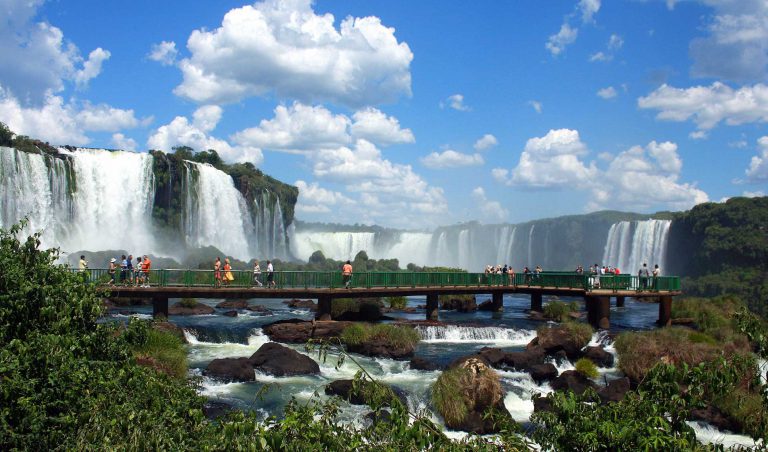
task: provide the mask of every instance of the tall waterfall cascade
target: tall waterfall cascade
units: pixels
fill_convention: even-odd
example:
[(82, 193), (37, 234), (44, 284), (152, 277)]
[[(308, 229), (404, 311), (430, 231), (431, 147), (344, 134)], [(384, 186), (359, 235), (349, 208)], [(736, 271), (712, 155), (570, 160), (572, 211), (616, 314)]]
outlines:
[(623, 273), (636, 273), (646, 262), (651, 269), (658, 264), (662, 271), (666, 270), (665, 261), (669, 229), (671, 224), (671, 220), (660, 220), (652, 219), (643, 221), (622, 221), (611, 226), (607, 238), (603, 256), (603, 265), (618, 267)]
[[(126, 250), (134, 255), (149, 254), (183, 259), (186, 248), (214, 246), (227, 255), (244, 260), (282, 258), (291, 258), (287, 241), (290, 225), (284, 225), (283, 210), (278, 197), (265, 190), (259, 191), (251, 205), (235, 187), (231, 176), (209, 165), (185, 161), (181, 169), (180, 230), (172, 230), (159, 234), (153, 219), (156, 186), (153, 154), (80, 148), (74, 150), (59, 148), (57, 156), (24, 152), (8, 147), (0, 147), (0, 228), (6, 229), (26, 217), (28, 221), (27, 233), (40, 231), (43, 247), (60, 247), (64, 255), (77, 251)], [(94, 267), (107, 265), (93, 262)]]

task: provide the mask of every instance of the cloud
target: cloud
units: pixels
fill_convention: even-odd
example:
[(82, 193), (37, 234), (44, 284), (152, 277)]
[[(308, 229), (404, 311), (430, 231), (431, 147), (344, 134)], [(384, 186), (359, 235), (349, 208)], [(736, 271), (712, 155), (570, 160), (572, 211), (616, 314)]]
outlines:
[(3, 12), (3, 27), (0, 27), (0, 61), (4, 62), (0, 67), (0, 76), (5, 90), (25, 104), (40, 107), (48, 101), (49, 94), (61, 91), (67, 81), (74, 82), (79, 86), (85, 86), (88, 81), (100, 73), (102, 64), (110, 55), (108, 51), (98, 48), (91, 52), (88, 59), (84, 62), (77, 47), (65, 39), (62, 30), (45, 22), (35, 22), (34, 19), (43, 0), (7, 1), (0, 7)]
[(545, 46), (553, 56), (556, 56), (563, 52), (567, 46), (575, 42), (578, 35), (578, 29), (572, 27), (567, 23), (563, 23), (558, 33), (550, 36), (549, 37)]
[(751, 158), (749, 166), (745, 171), (747, 182), (754, 183), (763, 183), (768, 182), (768, 136), (764, 136), (758, 139), (758, 154)]
[(381, 146), (403, 143), (411, 143), (415, 142), (415, 137), (410, 129), (402, 129), (397, 118), (385, 114), (376, 108), (369, 107), (355, 112), (352, 117), (354, 121), (351, 126), (350, 130), (352, 138), (357, 139), (364, 139)]
[(546, 136), (529, 139), (515, 169), (495, 168), (490, 172), (494, 179), (501, 183), (534, 189), (567, 188), (587, 192), (589, 201), (586, 206), (588, 210), (607, 209), (627, 209), (629, 205), (633, 210), (664, 209), (687, 209), (694, 205), (708, 200), (708, 195), (693, 184), (678, 182), (683, 163), (677, 152), (676, 143), (651, 141), (646, 147), (635, 146), (615, 156), (606, 152), (600, 153), (600, 159), (608, 164), (603, 171), (592, 163), (588, 165), (582, 160), (589, 152), (576, 130), (560, 129), (549, 131)]
[(742, 196), (750, 198), (767, 196), (766, 195), (766, 193), (762, 191), (758, 190), (759, 191), (743, 191)]
[(611, 34), (607, 46), (609, 50), (616, 50), (620, 49), (623, 45), (624, 41), (622, 37), (616, 34)]
[(616, 97), (617, 96), (617, 92), (613, 86), (608, 86), (610, 87), (603, 88), (597, 91), (597, 96), (598, 96), (604, 99), (612, 99)]
[(480, 151), (486, 150), (497, 145), (498, 143), (496, 137), (491, 134), (484, 134), (481, 138), (477, 140), (473, 146), (475, 150)]
[(611, 34), (608, 41), (606, 45), (606, 51), (599, 51), (591, 55), (589, 59), (590, 62), (605, 62), (613, 60), (614, 56), (614, 53), (623, 47), (624, 42), (623, 38), (619, 35), (615, 34)]
[(124, 110), (104, 104), (93, 105), (89, 103), (65, 102), (62, 97), (54, 95), (49, 92), (40, 106), (25, 106), (7, 90), (0, 86), (0, 118), (16, 133), (33, 137), (56, 144), (84, 145), (90, 142), (85, 132), (92, 131), (115, 132), (124, 129), (146, 125), (153, 118), (137, 119), (133, 110)]
[(163, 41), (158, 44), (153, 44), (150, 52), (148, 56), (151, 60), (159, 62), (164, 66), (169, 66), (175, 64), (178, 53), (176, 47), (176, 43), (173, 41)]
[(113, 146), (117, 149), (130, 151), (134, 151), (137, 149), (137, 145), (136, 141), (132, 139), (127, 137), (121, 133), (113, 133), (111, 141)]
[(399, 121), (375, 108), (369, 107), (354, 113), (351, 118), (342, 114), (335, 114), (322, 106), (310, 106), (295, 101), (291, 106), (278, 105), (274, 111), (274, 118), (260, 121), (258, 126), (245, 129), (232, 135), (233, 142), (245, 146), (296, 153), (312, 152), (321, 149), (331, 149), (348, 145), (358, 139), (364, 139), (380, 146), (415, 142), (412, 130), (401, 128)]
[(311, 0), (295, 0), (289, 1), (268, 0), (231, 10), (224, 16), (220, 27), (211, 31), (203, 29), (193, 31), (186, 44), (191, 57), (182, 59), (178, 64), (183, 76), (183, 82), (173, 90), (178, 95), (200, 103), (234, 102), (249, 97), (273, 93), (279, 97), (296, 99), (306, 103), (328, 101), (353, 107), (390, 102), (411, 94), (410, 64), (414, 56), (406, 43), (397, 41), (394, 29), (383, 25), (378, 17), (346, 17), (336, 29), (333, 14), (319, 15), (313, 12)]
[(417, 225), (433, 224), (436, 218), (431, 215), (447, 213), (447, 205), (442, 188), (431, 186), (412, 170), (411, 166), (392, 162), (383, 158), (380, 151), (370, 142), (361, 139), (356, 141), (354, 147), (320, 150), (308, 156), (312, 162), (313, 174), (319, 179), (344, 185), (348, 193), (356, 194), (358, 199), (354, 202), (368, 218), (379, 223), (394, 224), (411, 228)]
[(345, 196), (339, 192), (333, 191), (320, 187), (317, 181), (309, 184), (302, 180), (298, 180), (295, 184), (299, 191), (299, 197), (295, 208), (297, 212), (306, 213), (331, 213), (331, 207), (337, 208), (341, 206), (354, 204), (353, 200)]
[(471, 154), (466, 154), (451, 150), (446, 150), (440, 153), (433, 152), (421, 159), (422, 164), (427, 167), (434, 169), (455, 168), (472, 166), (476, 166), (484, 164), (484, 159), (479, 153)]
[(470, 107), (464, 104), (464, 96), (461, 94), (454, 94), (447, 97), (445, 101), (440, 103), (440, 108), (444, 108), (448, 107), (458, 111), (470, 111), (471, 109)]
[(543, 109), (543, 104), (538, 101), (532, 100), (527, 103), (537, 112), (535, 113), (542, 113)]
[(695, 140), (703, 140), (709, 137), (707, 131), (701, 130), (697, 130), (689, 133), (689, 138)]
[(766, 122), (768, 118), (768, 86), (761, 84), (742, 87), (736, 90), (720, 82), (715, 82), (710, 86), (697, 86), (685, 89), (674, 88), (665, 84), (646, 96), (638, 99), (639, 108), (660, 110), (656, 118), (662, 120), (682, 122), (690, 119), (696, 123), (699, 129), (709, 130), (713, 128), (722, 121), (729, 125), (737, 125), (756, 122)]
[(193, 113), (193, 119), (192, 123), (185, 116), (177, 116), (168, 124), (158, 127), (148, 139), (147, 144), (150, 149), (157, 149), (169, 152), (176, 146), (188, 146), (199, 151), (214, 149), (226, 161), (249, 162), (259, 166), (263, 159), (261, 149), (253, 146), (232, 146), (226, 141), (209, 135), (215, 128), (220, 120), (222, 111), (218, 106), (207, 105), (199, 108)]
[(588, 153), (587, 147), (580, 139), (578, 131), (567, 129), (549, 130), (545, 137), (536, 137), (528, 140), (517, 165), (511, 172), (505, 169), (498, 168), (493, 170), (492, 174), (495, 179), (506, 184), (536, 188), (555, 188), (569, 186), (582, 187), (593, 179), (596, 173), (594, 164), (587, 166), (578, 159)]
[(494, 201), (488, 199), (483, 188), (481, 187), (476, 187), (472, 192), (472, 198), (475, 200), (477, 207), (481, 214), (483, 220), (500, 221), (507, 219), (509, 212), (507, 209), (503, 208), (500, 202)]
[(612, 60), (613, 56), (605, 53), (601, 51), (600, 51), (591, 55), (589, 59), (590, 62), (603, 62)]
[(580, 0), (577, 5), (577, 9), (581, 12), (582, 16), (582, 22), (588, 23), (593, 21), (593, 17), (599, 10), (601, 6), (601, 0)]
[(768, 75), (768, 3), (758, 0), (726, 1), (705, 0), (704, 3), (713, 8), (714, 12), (708, 19), (705, 28), (707, 35), (690, 41), (689, 53), (693, 63), (691, 70), (692, 76), (731, 80), (739, 82), (764, 81)]

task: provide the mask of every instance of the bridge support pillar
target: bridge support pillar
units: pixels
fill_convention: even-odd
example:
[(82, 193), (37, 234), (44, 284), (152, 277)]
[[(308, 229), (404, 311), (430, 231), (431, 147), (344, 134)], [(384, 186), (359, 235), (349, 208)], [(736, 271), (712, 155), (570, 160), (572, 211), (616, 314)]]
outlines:
[(153, 304), (153, 318), (165, 317), (167, 320), (169, 313), (169, 306), (168, 297), (160, 296), (156, 296), (152, 298)]
[(439, 310), (439, 306), (438, 295), (433, 293), (434, 294), (427, 294), (426, 301), (426, 320), (438, 320), (439, 316), (438, 312)]
[(322, 321), (331, 320), (331, 309), (332, 301), (331, 297), (327, 296), (318, 296), (318, 308), (316, 314), (316, 319)]
[(671, 326), (671, 314), (672, 300), (672, 296), (661, 296), (659, 300), (659, 317), (657, 323), (660, 326)]
[(593, 327), (601, 329), (608, 329), (610, 326), (610, 297), (592, 296), (585, 297), (587, 312), (587, 320)]
[(617, 296), (616, 299), (616, 307), (624, 307), (625, 305), (625, 297), (623, 296)]
[(542, 295), (541, 293), (533, 293), (530, 295), (531, 301), (531, 305), (530, 310), (532, 311), (543, 312), (543, 308)]
[(503, 292), (492, 292), (492, 308), (493, 318), (500, 318), (503, 312)]

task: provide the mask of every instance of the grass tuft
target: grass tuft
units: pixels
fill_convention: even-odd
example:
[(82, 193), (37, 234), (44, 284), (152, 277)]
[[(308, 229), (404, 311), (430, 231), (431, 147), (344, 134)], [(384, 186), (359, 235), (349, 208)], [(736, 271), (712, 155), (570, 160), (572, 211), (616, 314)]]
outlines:
[(599, 373), (597, 367), (593, 361), (587, 358), (580, 358), (575, 364), (576, 371), (584, 375), (589, 378), (594, 379), (598, 377)]
[(367, 342), (383, 342), (396, 347), (414, 347), (421, 339), (417, 331), (411, 327), (407, 326), (384, 324), (371, 325), (371, 324), (356, 323), (344, 329), (341, 335), (342, 342), (349, 345), (357, 345)]

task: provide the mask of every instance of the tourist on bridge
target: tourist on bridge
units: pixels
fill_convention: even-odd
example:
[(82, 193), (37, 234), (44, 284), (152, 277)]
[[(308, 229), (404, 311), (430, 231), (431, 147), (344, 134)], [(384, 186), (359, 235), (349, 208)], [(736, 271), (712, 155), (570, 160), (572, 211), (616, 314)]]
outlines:
[(274, 280), (274, 268), (272, 263), (268, 259), (267, 264), (267, 287), (270, 288), (275, 288), (276, 284)]
[(141, 256), (138, 256), (136, 260), (137, 260), (136, 267), (136, 272), (134, 284), (139, 287), (143, 286), (144, 282), (144, 275), (142, 269), (142, 260)]
[(531, 281), (531, 272), (530, 270), (526, 265), (523, 270), (524, 278), (524, 280), (527, 285), (530, 285)]
[(85, 272), (87, 269), (88, 268), (88, 264), (86, 260), (84, 255), (82, 255), (80, 256), (79, 265), (79, 272)]
[(146, 288), (150, 287), (150, 279), (151, 261), (148, 256), (149, 255), (144, 255), (142, 260), (141, 269), (144, 279), (144, 283), (142, 287), (146, 287)]
[(120, 277), (120, 281), (121, 285), (125, 285), (126, 282), (127, 268), (128, 267), (126, 255), (122, 255), (121, 258), (120, 266), (121, 270)]
[(219, 257), (216, 257), (216, 259), (214, 265), (214, 286), (217, 288), (221, 286), (221, 262)]
[(133, 258), (132, 254), (127, 256), (126, 263), (127, 285), (133, 285), (134, 275), (133, 262), (132, 264)]
[(510, 266), (508, 266), (507, 274), (508, 276), (509, 285), (514, 285), (515, 283), (515, 273), (514, 269)]
[(648, 281), (650, 276), (650, 272), (647, 266), (647, 263), (643, 263), (643, 266), (638, 272), (640, 283), (642, 289), (647, 289), (648, 287)]
[(108, 269), (108, 273), (110, 278), (108, 285), (112, 286), (115, 282), (115, 274), (117, 266), (116, 263), (116, 258), (112, 257), (110, 261)]
[(653, 280), (653, 284), (652, 286), (654, 290), (658, 290), (658, 279), (661, 275), (661, 272), (658, 264), (655, 264), (654, 269), (652, 273)]
[(232, 281), (234, 281), (234, 277), (231, 270), (231, 267), (229, 258), (225, 258), (225, 262), (223, 268), (224, 272), (224, 276), (223, 280), (225, 285), (229, 286)]
[(257, 259), (254, 264), (253, 273), (253, 279), (254, 285), (256, 285), (259, 287), (263, 287), (263, 285), (260, 280), (261, 275), (261, 271), (260, 267), (259, 262)]
[(351, 264), (349, 260), (348, 259), (344, 265), (343, 264), (342, 271), (343, 281), (346, 289), (350, 289), (350, 285), (353, 269)]

